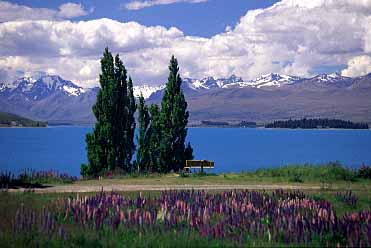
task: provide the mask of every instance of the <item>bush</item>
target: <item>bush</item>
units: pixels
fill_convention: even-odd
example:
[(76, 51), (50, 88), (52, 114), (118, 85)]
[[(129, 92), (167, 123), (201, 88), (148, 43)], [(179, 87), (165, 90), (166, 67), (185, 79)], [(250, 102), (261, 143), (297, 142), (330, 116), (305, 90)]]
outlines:
[(296, 173), (292, 175), (289, 179), (290, 182), (301, 183), (302, 183), (305, 181), (303, 180), (301, 175), (297, 173)]
[(362, 165), (358, 171), (357, 177), (358, 176), (359, 178), (370, 179), (371, 179), (371, 166), (368, 166), (364, 164), (362, 164)]
[(180, 176), (180, 177), (184, 178), (189, 177), (189, 173), (184, 172), (186, 171), (181, 171)]
[(354, 181), (356, 180), (356, 172), (350, 169), (343, 167), (340, 163), (336, 162), (330, 162), (326, 167), (328, 168), (325, 168), (323, 176), (329, 178), (329, 177), (335, 179), (335, 180)]
[(0, 187), (38, 187), (43, 184), (50, 183), (71, 183), (79, 179), (77, 177), (71, 176), (65, 173), (60, 173), (56, 171), (51, 170), (47, 171), (38, 171), (30, 169), (24, 169), (20, 174), (16, 176), (10, 172), (6, 171), (0, 171)]
[(257, 176), (264, 177), (278, 177), (287, 178), (291, 181), (296, 182), (301, 182), (305, 179), (319, 180), (323, 179), (327, 181), (337, 181), (341, 180), (346, 181), (355, 181), (357, 178), (357, 172), (347, 168), (343, 166), (338, 162), (332, 162), (322, 165), (311, 165), (307, 164), (303, 165), (290, 165), (277, 168), (267, 168), (259, 169), (255, 172)]
[(87, 178), (90, 174), (89, 167), (87, 164), (81, 164), (80, 171), (81, 176), (83, 176), (83, 178)]
[(15, 181), (15, 177), (11, 172), (7, 171), (1, 171), (0, 174), (0, 184), (5, 186), (6, 185), (7, 185), (11, 184), (14, 179)]

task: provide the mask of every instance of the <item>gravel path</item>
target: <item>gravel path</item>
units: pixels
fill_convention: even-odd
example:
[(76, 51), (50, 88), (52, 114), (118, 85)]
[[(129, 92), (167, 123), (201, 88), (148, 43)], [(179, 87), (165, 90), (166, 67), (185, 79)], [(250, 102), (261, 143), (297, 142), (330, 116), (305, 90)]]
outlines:
[[(286, 189), (309, 190), (318, 190), (322, 187), (318, 186), (292, 185), (280, 185), (268, 184), (260, 185), (258, 184), (252, 185), (188, 185), (134, 185), (115, 184), (111, 185), (96, 185), (92, 186), (86, 185), (61, 185), (43, 188), (35, 188), (30, 190), (36, 193), (60, 193), (97, 192), (102, 190), (107, 191), (118, 191), (122, 192), (143, 191), (152, 191), (175, 190), (192, 190), (190, 189), (199, 190), (231, 190), (235, 189), (240, 190), (261, 190)], [(19, 192), (28, 191), (31, 189), (24, 189), (9, 189), (8, 192)]]

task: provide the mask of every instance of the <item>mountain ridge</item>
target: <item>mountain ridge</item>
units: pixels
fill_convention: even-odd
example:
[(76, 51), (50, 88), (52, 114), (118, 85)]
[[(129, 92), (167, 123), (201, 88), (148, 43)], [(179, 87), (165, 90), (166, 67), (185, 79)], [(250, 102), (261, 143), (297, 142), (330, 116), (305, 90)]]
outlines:
[[(207, 77), (203, 79), (197, 79), (183, 78), (183, 90), (188, 102), (191, 115), (191, 121), (212, 120), (268, 121), (287, 118), (331, 115), (335, 117), (341, 117), (358, 121), (371, 121), (371, 103), (367, 100), (371, 95), (371, 73), (360, 77), (351, 78), (342, 76), (338, 73), (322, 74), (309, 78), (304, 78), (274, 73), (270, 73), (249, 81), (245, 81), (240, 77), (233, 75), (227, 78), (221, 78)], [(18, 79), (11, 83), (0, 83), (0, 111), (10, 112), (31, 118), (49, 121), (94, 122), (91, 108), (94, 103), (99, 87), (83, 88), (57, 75), (44, 75), (38, 78), (26, 77)], [(159, 103), (164, 90), (164, 85), (156, 86), (141, 85), (134, 88), (137, 97), (142, 93), (149, 103)], [(277, 103), (274, 105), (268, 104), (270, 100)], [(360, 120), (363, 114), (365, 120)], [(231, 105), (228, 109), (226, 104)]]

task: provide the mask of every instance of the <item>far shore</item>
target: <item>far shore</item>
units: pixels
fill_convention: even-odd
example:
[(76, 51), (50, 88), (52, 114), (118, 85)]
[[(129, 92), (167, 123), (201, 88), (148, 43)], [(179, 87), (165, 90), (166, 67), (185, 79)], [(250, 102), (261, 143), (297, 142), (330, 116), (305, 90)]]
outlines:
[(0, 128), (46, 128), (49, 126), (0, 126)]
[[(209, 126), (195, 125), (191, 125), (186, 128), (211, 128), (218, 129), (216, 128), (231, 129), (256, 129), (277, 130), (371, 130), (371, 129), (356, 129), (336, 128), (267, 128), (263, 126), (252, 127), (248, 127), (228, 126)], [(0, 128), (6, 128), (4, 129), (10, 128), (14, 129), (19, 128), (39, 128), (70, 127), (93, 127), (94, 124), (61, 124), (59, 125), (53, 124), (49, 125), (36, 127), (38, 126), (0, 126)]]

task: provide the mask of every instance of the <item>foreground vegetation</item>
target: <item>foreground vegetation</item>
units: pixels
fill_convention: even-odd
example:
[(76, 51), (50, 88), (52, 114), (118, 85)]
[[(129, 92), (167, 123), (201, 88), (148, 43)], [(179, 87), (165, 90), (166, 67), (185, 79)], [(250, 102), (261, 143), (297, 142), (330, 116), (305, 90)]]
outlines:
[(154, 193), (103, 193), (77, 195), (71, 194), (60, 194), (38, 195), (31, 193), (1, 193), (0, 209), (9, 209), (9, 211), (0, 211), (0, 241), (3, 247), (70, 246), (97, 247), (127, 246), (131, 247), (156, 246), (166, 247), (225, 246), (314, 246), (323, 247), (346, 246), (371, 246), (371, 199), (367, 192), (359, 191), (351, 193), (359, 199), (353, 204), (339, 196), (340, 192), (322, 190), (318, 192), (307, 192), (275, 190), (271, 192), (259, 191), (238, 191), (216, 192), (192, 191), (166, 191)]
[[(310, 246), (324, 247), (345, 246), (354, 247), (371, 246), (371, 167), (365, 165), (356, 170), (348, 169), (335, 162), (324, 165), (287, 166), (273, 169), (261, 169), (254, 172), (219, 174), (203, 174), (195, 173), (190, 175), (168, 174), (143, 174), (119, 175), (111, 172), (103, 176), (104, 180), (76, 180), (63, 174), (28, 171), (28, 182), (43, 182), (54, 185), (62, 182), (71, 183), (76, 186), (83, 185), (130, 184), (166, 185), (170, 188), (175, 184), (202, 185), (274, 185), (278, 189), (247, 191), (243, 190), (225, 191), (216, 190), (200, 191), (111, 192), (85, 193), (81, 194), (63, 193), (36, 194), (30, 191), (11, 193), (3, 189), (0, 193), (0, 242), (3, 247), (67, 247), (158, 246), (162, 247), (229, 246)], [(287, 191), (279, 190), (280, 185), (322, 185), (315, 190), (310, 187), (301, 191)], [(17, 180), (27, 177), (19, 176)]]

